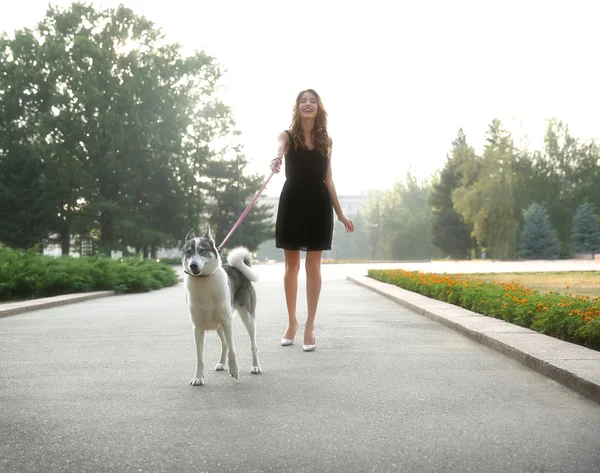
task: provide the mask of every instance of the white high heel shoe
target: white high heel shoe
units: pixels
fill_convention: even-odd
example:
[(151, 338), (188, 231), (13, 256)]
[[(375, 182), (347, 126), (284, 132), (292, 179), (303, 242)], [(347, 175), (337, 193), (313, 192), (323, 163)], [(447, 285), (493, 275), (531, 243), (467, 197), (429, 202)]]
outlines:
[[(280, 342), (281, 344), (281, 346), (289, 346), (293, 344), (294, 338), (293, 338), (289, 339), (284, 337), (282, 337)], [(294, 337), (298, 329), (298, 327), (297, 327), (295, 332), (294, 333)]]
[(303, 351), (308, 352), (314, 351), (316, 348), (316, 336), (314, 331), (313, 329), (314, 343), (309, 345), (303, 344)]

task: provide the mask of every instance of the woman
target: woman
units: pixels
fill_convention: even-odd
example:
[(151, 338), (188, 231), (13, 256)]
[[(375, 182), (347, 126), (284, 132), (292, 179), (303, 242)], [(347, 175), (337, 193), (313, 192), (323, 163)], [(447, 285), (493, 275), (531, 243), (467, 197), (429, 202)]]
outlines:
[(280, 342), (284, 346), (291, 346), (299, 326), (296, 313), (296, 303), (301, 251), (306, 251), (306, 264), (307, 318), (304, 328), (303, 351), (314, 351), (316, 344), (314, 326), (321, 286), (320, 268), (322, 251), (331, 249), (333, 229), (333, 209), (347, 232), (354, 232), (353, 222), (345, 216), (340, 205), (332, 178), (331, 163), (331, 150), (332, 142), (327, 133), (327, 113), (318, 94), (312, 88), (299, 93), (295, 103), (291, 128), (279, 135), (277, 153), (271, 164), (271, 169), (279, 173), (282, 162), (282, 156), (285, 155), (286, 181), (280, 195), (276, 226), (276, 247), (284, 249), (285, 263), (284, 283), (288, 315), (288, 327)]

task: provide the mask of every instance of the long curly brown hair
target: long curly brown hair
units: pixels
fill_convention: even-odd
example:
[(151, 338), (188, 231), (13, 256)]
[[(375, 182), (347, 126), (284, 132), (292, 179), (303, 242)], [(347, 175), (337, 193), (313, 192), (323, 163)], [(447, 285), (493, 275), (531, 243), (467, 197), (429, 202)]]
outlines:
[(331, 150), (331, 140), (328, 134), (327, 127), (327, 112), (318, 93), (312, 89), (307, 89), (300, 92), (297, 97), (294, 105), (292, 121), (290, 131), (293, 138), (295, 147), (298, 149), (306, 148), (304, 135), (301, 123), (299, 111), (299, 105), (303, 94), (308, 92), (314, 95), (317, 101), (318, 108), (314, 127), (312, 133), (312, 139), (315, 149), (325, 156), (329, 157)]

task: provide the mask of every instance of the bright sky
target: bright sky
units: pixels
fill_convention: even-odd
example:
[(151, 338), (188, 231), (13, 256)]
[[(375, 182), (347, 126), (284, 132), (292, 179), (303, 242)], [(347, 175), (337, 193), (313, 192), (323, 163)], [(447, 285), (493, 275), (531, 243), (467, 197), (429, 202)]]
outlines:
[[(300, 89), (315, 88), (329, 111), (329, 130), (334, 141), (333, 176), (339, 195), (387, 188), (410, 167), (424, 179), (442, 167), (458, 128), (462, 126), (471, 144), (480, 152), (488, 125), (494, 117), (500, 117), (517, 138), (525, 133), (532, 148), (539, 148), (547, 119), (554, 115), (569, 124), (573, 135), (586, 139), (600, 137), (600, 93), (598, 63), (600, 3), (592, 0), (416, 1), (371, 0), (349, 1), (211, 1), (93, 0), (97, 7), (115, 7), (121, 2), (161, 26), (171, 42), (180, 42), (187, 50), (202, 49), (219, 60), (228, 71), (223, 81), (225, 100), (232, 108), (253, 171), (267, 173), (279, 132), (289, 127), (293, 102)], [(2, 5), (0, 29), (9, 32), (23, 26), (32, 26), (44, 15), (49, 0), (22, 0)], [(284, 177), (279, 175), (264, 193), (278, 196)], [(53, 0), (52, 5), (69, 5), (69, 1)]]

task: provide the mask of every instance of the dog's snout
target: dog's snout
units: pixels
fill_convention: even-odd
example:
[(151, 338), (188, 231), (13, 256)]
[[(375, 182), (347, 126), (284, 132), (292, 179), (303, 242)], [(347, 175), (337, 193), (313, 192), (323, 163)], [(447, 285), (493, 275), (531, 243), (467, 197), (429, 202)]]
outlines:
[(192, 262), (191, 264), (190, 262), (190, 269), (192, 270), (196, 270), (200, 267), (199, 266), (196, 262)]

